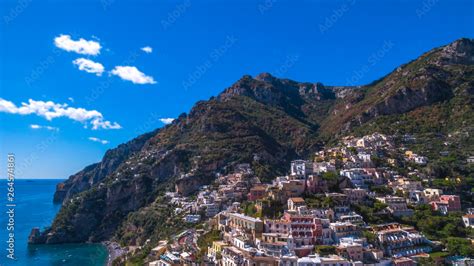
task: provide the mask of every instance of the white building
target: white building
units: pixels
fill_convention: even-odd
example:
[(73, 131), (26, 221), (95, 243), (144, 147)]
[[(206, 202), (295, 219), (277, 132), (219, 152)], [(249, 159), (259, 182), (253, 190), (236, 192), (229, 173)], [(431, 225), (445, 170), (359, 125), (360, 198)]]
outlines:
[(321, 257), (317, 255), (309, 255), (311, 256), (299, 258), (297, 261), (297, 266), (350, 266), (351, 264), (349, 261), (339, 256), (335, 255), (331, 255), (327, 257)]
[(199, 222), (201, 218), (200, 215), (196, 215), (191, 214), (184, 216), (184, 221), (190, 223), (197, 223)]
[(314, 163), (313, 165), (313, 169), (314, 173), (334, 172), (336, 171), (336, 167), (332, 164), (328, 162), (322, 162), (318, 163)]
[(366, 163), (370, 163), (372, 162), (371, 158), (371, 154), (364, 152), (359, 152), (357, 155), (357, 156), (361, 161)]
[(210, 203), (212, 204), (203, 204), (202, 206), (205, 210), (207, 218), (208, 217), (213, 217), (218, 214), (220, 210), (219, 205), (215, 203)]
[(341, 176), (344, 176), (350, 179), (351, 183), (358, 188), (366, 188), (368, 184), (373, 182), (373, 178), (372, 176), (367, 174), (363, 169), (359, 168), (353, 168), (351, 169), (341, 170), (340, 173)]
[(313, 164), (305, 160), (295, 160), (291, 162), (291, 175), (294, 176), (305, 176), (313, 173)]
[(463, 218), (463, 222), (465, 226), (465, 227), (469, 227), (474, 228), (474, 214), (467, 214), (462, 217)]

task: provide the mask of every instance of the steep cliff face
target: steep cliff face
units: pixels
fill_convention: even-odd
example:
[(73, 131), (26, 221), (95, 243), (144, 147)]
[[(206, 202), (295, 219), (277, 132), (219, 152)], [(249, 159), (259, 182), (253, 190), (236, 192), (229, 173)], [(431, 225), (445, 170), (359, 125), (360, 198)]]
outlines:
[[(77, 194), (64, 202), (60, 211), (53, 222), (51, 229), (44, 232), (38, 237), (30, 241), (34, 243), (50, 243), (48, 244), (71, 242), (95, 242), (110, 238), (114, 233), (120, 222), (126, 218), (127, 214), (153, 202), (162, 191), (172, 189), (172, 181), (177, 175), (176, 169), (186, 168), (187, 155), (177, 150), (171, 150), (163, 153), (145, 154), (135, 154), (130, 157), (111, 174), (100, 181), (90, 189)], [(150, 157), (154, 157), (151, 163)]]
[(87, 166), (79, 172), (71, 176), (64, 182), (58, 184), (54, 196), (54, 202), (61, 202), (80, 192), (87, 190), (110, 174), (132, 154), (141, 150), (141, 149), (147, 140), (156, 134), (156, 132), (149, 132), (115, 148), (107, 151), (101, 162)]
[(450, 101), (454, 97), (460, 97), (465, 94), (472, 94), (472, 86), (474, 79), (474, 41), (470, 39), (460, 39), (446, 46), (434, 49), (424, 54), (415, 60), (398, 68), (381, 80), (373, 84), (359, 88), (354, 96), (350, 91), (348, 99), (337, 103), (332, 110), (333, 114), (322, 126), (322, 131), (335, 133), (347, 131), (372, 119), (380, 116), (406, 113), (421, 107)]
[[(35, 233), (30, 242), (37, 243), (53, 243), (97, 241), (111, 238), (123, 224), (128, 229), (135, 214), (147, 213), (164, 192), (177, 188), (186, 194), (192, 193), (201, 185), (210, 183), (218, 173), (227, 173), (238, 163), (251, 163), (257, 175), (263, 180), (269, 180), (276, 175), (285, 173), (290, 160), (305, 157), (322, 145), (322, 135), (328, 140), (358, 127), (366, 125), (378, 118), (388, 116), (406, 115), (434, 106), (463, 111), (462, 121), (472, 119), (472, 102), (474, 82), (473, 52), (474, 40), (461, 39), (445, 47), (434, 49), (408, 64), (400, 67), (379, 81), (363, 87), (339, 87), (325, 86), (319, 83), (298, 82), (274, 77), (265, 72), (254, 78), (246, 75), (213, 99), (198, 102), (188, 114), (182, 114), (171, 124), (163, 128), (141, 136), (106, 153), (101, 162), (87, 167), (58, 186), (54, 199), (64, 203), (51, 228), (39, 235)], [(444, 119), (449, 120), (459, 113), (448, 111)]]

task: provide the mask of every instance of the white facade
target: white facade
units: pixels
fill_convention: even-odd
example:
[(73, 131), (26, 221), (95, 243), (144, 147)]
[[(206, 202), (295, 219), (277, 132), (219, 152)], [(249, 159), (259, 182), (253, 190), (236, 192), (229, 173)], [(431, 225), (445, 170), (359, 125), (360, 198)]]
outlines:
[(313, 173), (313, 165), (307, 161), (303, 160), (295, 160), (291, 162), (291, 175), (294, 176), (305, 176), (309, 174)]

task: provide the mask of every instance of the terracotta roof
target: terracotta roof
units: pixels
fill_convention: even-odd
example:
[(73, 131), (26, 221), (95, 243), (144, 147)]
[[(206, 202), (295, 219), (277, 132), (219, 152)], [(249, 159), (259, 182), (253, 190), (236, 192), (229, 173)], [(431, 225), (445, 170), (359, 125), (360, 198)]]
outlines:
[(409, 258), (402, 257), (400, 258), (394, 259), (395, 264), (396, 263), (407, 262), (413, 262), (413, 260)]
[(303, 198), (299, 197), (294, 197), (289, 199), (295, 203), (303, 203), (305, 202)]
[(256, 190), (264, 190), (262, 191), (266, 190), (266, 187), (262, 185), (257, 185), (253, 187), (250, 189), (255, 191)]

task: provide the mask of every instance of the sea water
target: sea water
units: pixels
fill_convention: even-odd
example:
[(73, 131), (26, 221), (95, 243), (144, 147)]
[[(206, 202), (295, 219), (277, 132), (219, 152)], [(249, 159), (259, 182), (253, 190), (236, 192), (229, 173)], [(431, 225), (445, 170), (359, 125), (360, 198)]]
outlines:
[(55, 266), (60, 265), (97, 266), (101, 266), (106, 264), (107, 256), (107, 250), (103, 245), (97, 244), (77, 244), (55, 245), (28, 245), (28, 237), (32, 228), (35, 227), (44, 228), (51, 225), (52, 220), (60, 208), (60, 204), (53, 204), (53, 196), (56, 184), (62, 180), (34, 179), (16, 179), (14, 185), (15, 189), (14, 200), (14, 253), (16, 260), (12, 260), (7, 257), (8, 253), (8, 247), (9, 233), (8, 229), (9, 217), (8, 211), (12, 207), (7, 207), (8, 201), (7, 181), (3, 178), (0, 183), (0, 266), (12, 265), (45, 266), (51, 265)]

